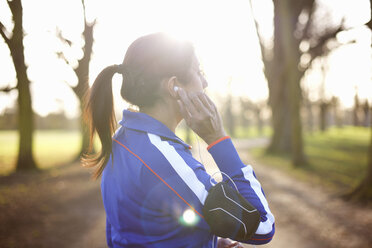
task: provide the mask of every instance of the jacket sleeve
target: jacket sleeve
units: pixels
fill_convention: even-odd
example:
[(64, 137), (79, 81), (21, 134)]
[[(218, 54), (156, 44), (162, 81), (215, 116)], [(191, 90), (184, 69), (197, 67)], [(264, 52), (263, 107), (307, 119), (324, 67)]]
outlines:
[[(176, 217), (189, 207), (202, 218), (202, 209), (209, 190), (212, 186), (211, 181), (211, 177), (205, 170), (203, 165), (193, 158), (191, 154), (187, 154), (176, 149), (166, 141), (155, 135), (149, 134), (150, 141), (154, 145), (153, 150), (148, 150), (147, 155), (156, 159), (152, 164), (159, 178), (154, 177), (154, 173), (144, 168), (143, 180), (152, 187), (152, 199), (154, 199), (153, 205), (166, 204), (161, 208), (169, 210), (166, 212), (177, 211)], [(230, 176), (236, 184), (240, 192), (251, 204), (257, 208), (261, 216), (261, 222), (255, 234), (249, 243), (254, 244), (262, 244), (267, 243), (271, 240), (274, 233), (274, 218), (271, 213), (260, 185), (255, 176), (251, 167), (243, 164), (238, 155), (230, 139), (226, 138), (216, 142), (210, 146), (208, 148), (220, 170)], [(204, 221), (200, 221), (197, 227), (203, 229), (210, 229)], [(162, 204), (158, 199), (162, 199)], [(153, 185), (160, 185), (158, 187)]]
[[(249, 165), (245, 165), (241, 160), (229, 136), (227, 136), (213, 143), (207, 148), (220, 170), (230, 176), (236, 185), (240, 193), (245, 198), (255, 207), (257, 208), (261, 216), (261, 221), (255, 234), (248, 243), (253, 244), (264, 244), (270, 242), (275, 232), (275, 218), (271, 212), (263, 190), (251, 166)], [(223, 181), (228, 180), (225, 177)]]

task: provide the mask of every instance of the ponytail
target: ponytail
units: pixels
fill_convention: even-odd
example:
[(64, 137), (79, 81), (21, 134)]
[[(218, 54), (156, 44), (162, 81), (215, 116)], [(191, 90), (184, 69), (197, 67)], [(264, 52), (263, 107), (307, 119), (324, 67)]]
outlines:
[[(95, 167), (92, 177), (95, 179), (99, 178), (111, 156), (113, 156), (112, 149), (112, 136), (116, 127), (116, 124), (113, 105), (112, 78), (115, 73), (119, 73), (123, 75), (121, 90), (120, 92), (123, 99), (127, 102), (140, 108), (151, 107), (160, 99), (162, 98), (161, 85), (162, 80), (168, 77), (175, 76), (185, 83), (189, 82), (189, 75), (192, 62), (195, 55), (193, 47), (191, 43), (174, 39), (163, 33), (154, 33), (136, 39), (128, 48), (124, 57), (123, 64), (110, 66), (104, 69), (97, 77), (93, 85), (87, 95), (84, 108), (84, 116), (90, 129), (90, 145), (88, 150), (83, 156), (82, 161), (84, 167)], [(96, 131), (98, 135), (102, 146), (100, 151), (96, 154), (92, 154), (93, 142), (93, 136)]]
[[(113, 102), (112, 83), (112, 78), (114, 74), (122, 70), (122, 66), (114, 65), (107, 67), (99, 73), (92, 87), (86, 96), (86, 104), (84, 112), (84, 118), (90, 129), (90, 143), (88, 152), (83, 155), (82, 164), (85, 167), (93, 167), (98, 166), (93, 173), (92, 178), (96, 180), (102, 173), (112, 153), (112, 136), (115, 129), (115, 123), (116, 125)], [(96, 131), (101, 143), (101, 151), (97, 154), (91, 154), (93, 147), (93, 138)]]

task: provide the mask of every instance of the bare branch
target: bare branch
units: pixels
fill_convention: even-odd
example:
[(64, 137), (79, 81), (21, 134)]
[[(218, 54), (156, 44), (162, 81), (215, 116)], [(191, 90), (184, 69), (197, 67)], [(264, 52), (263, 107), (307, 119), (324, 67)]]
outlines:
[(0, 33), (5, 42), (9, 47), (10, 45), (10, 38), (7, 38), (9, 37), (5, 34), (8, 33), (9, 33), (6, 29), (2, 22), (0, 22)]
[(64, 80), (63, 82), (69, 87), (74, 90), (74, 87), (70, 85), (68, 81)]
[(58, 57), (59, 58), (65, 61), (66, 63), (66, 64), (70, 65), (70, 63), (65, 56), (63, 52), (58, 52), (56, 53)]
[[(309, 62), (308, 62), (306, 67), (302, 68), (303, 69), (302, 71), (303, 75), (306, 69), (311, 67), (313, 62), (317, 57), (321, 56), (325, 56), (332, 50), (329, 50), (323, 51), (325, 50), (321, 51), (321, 54), (317, 54), (313, 56), (311, 56), (311, 58)], [(356, 43), (356, 40), (352, 40), (344, 44), (339, 44), (341, 43), (336, 44), (336, 46), (331, 49), (336, 49), (344, 45), (352, 44)]]
[(12, 13), (13, 13), (14, 7), (15, 4), (11, 2), (14, 2), (10, 0), (7, 0), (7, 3)]
[(303, 31), (302, 40), (307, 39), (310, 37), (309, 31), (311, 26), (313, 22), (313, 17), (312, 19), (315, 9), (314, 5), (311, 5), (310, 9), (309, 10), (308, 16), (308, 20), (305, 27)]
[(0, 92), (4, 92), (7, 93), (13, 90), (16, 90), (17, 88), (18, 87), (14, 87), (6, 86), (8, 87), (0, 88)]
[(7, 0), (7, 3), (11, 11), (14, 25), (12, 32), (12, 36), (11, 39), (18, 39), (23, 38), (23, 24), (22, 26), (23, 20), (23, 9), (22, 5), (21, 0)]
[(343, 21), (342, 24), (336, 29), (332, 31), (325, 34), (326, 35), (321, 36), (316, 45), (310, 48), (309, 51), (310, 54), (313, 60), (314, 59), (321, 55), (325, 52), (324, 47), (326, 43), (332, 39), (335, 39), (338, 33), (348, 30), (343, 27)]
[(371, 31), (372, 29), (372, 19), (367, 23), (365, 24)]
[(370, 2), (370, 10), (371, 18), (367, 24), (366, 22), (367, 27), (371, 30), (372, 30), (372, 0), (368, 1)]
[(256, 33), (260, 44), (261, 52), (262, 59), (264, 62), (268, 60), (267, 59), (265, 53), (264, 39), (263, 38), (259, 31), (259, 25), (254, 15), (252, 1), (250, 0), (250, 6), (252, 17), (254, 21), (255, 25)]
[(61, 30), (57, 28), (56, 33), (56, 35), (62, 42), (67, 43), (71, 48), (72, 44), (72, 41), (69, 40), (64, 37), (63, 38), (62, 32)]
[(78, 65), (74, 70), (78, 78), (78, 83), (75, 87), (74, 90), (76, 94), (80, 97), (83, 97), (84, 91), (85, 93), (88, 87), (89, 89), (88, 79), (89, 81), (89, 64), (91, 57), (92, 53), (92, 49), (94, 41), (93, 32), (94, 34), (94, 27), (96, 23), (96, 20), (92, 21), (94, 22), (88, 23), (85, 19), (85, 24), (84, 22), (85, 27), (83, 33), (85, 44), (83, 48), (84, 54), (82, 58), (78, 61)]
[(85, 2), (86, 1), (82, 0), (83, 13), (84, 17), (84, 23), (87, 23), (86, 18), (86, 13)]

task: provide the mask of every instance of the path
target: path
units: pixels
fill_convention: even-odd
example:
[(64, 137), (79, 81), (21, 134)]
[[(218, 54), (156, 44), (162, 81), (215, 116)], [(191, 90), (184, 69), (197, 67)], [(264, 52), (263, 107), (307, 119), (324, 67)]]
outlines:
[(38, 247), (36, 248), (50, 247), (61, 248), (65, 247), (88, 248), (105, 247), (105, 226), (104, 211), (99, 190), (99, 182), (89, 180), (88, 170), (80, 167), (78, 163), (63, 166), (41, 173), (26, 173), (0, 178), (0, 247), (7, 248)]
[[(261, 183), (267, 197), (271, 210), (276, 218), (276, 233), (273, 240), (268, 244), (259, 247), (282, 248), (349, 248), (368, 248), (372, 247), (372, 209), (369, 209), (346, 203), (334, 196), (333, 194), (318, 186), (301, 182), (289, 176), (277, 169), (260, 164), (251, 157), (247, 151), (251, 148), (259, 146), (264, 146), (268, 143), (266, 139), (251, 139), (249, 140), (233, 140), (235, 145), (243, 162), (252, 165), (258, 178)], [(198, 153), (198, 145), (194, 145), (193, 153), (196, 158), (203, 161), (206, 166), (207, 171), (211, 174), (218, 170), (211, 156), (205, 149), (201, 148), (201, 154)], [(245, 247), (253, 247), (248, 245)]]
[(285, 247), (318, 248), (322, 247), (329, 248), (368, 248), (372, 247), (372, 209), (346, 203), (327, 190), (316, 185), (311, 185), (299, 181), (293, 178), (288, 176), (280, 170), (265, 166), (253, 160), (246, 151), (248, 147), (244, 142), (234, 141), (235, 144), (243, 161), (252, 165), (264, 189), (272, 211), (276, 217), (276, 234), (272, 242), (264, 247)]
[[(29, 173), (4, 178), (0, 178), (0, 247), (50, 247), (95, 248), (106, 247), (105, 234), (105, 216), (100, 194), (99, 181), (94, 182), (89, 179), (88, 171), (77, 164), (72, 164), (57, 168), (41, 174)], [(345, 203), (318, 187), (300, 182), (286, 175), (281, 171), (260, 164), (253, 160), (246, 151), (253, 146), (264, 145), (268, 142), (264, 139), (257, 140), (235, 140), (235, 144), (243, 161), (252, 165), (264, 189), (272, 211), (276, 218), (276, 235), (271, 243), (260, 247), (291, 248), (331, 248), (335, 247), (362, 248), (372, 247), (372, 209), (366, 209)], [(211, 157), (205, 148), (205, 144), (200, 144), (202, 161), (207, 165), (207, 170), (210, 174), (217, 170)], [(194, 156), (200, 160), (197, 143), (193, 149)]]

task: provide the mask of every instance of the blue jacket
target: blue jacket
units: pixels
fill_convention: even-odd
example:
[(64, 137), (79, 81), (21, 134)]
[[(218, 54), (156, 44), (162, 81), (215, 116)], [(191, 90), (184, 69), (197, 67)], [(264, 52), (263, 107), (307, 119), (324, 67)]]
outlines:
[[(210, 176), (206, 171), (203, 165), (193, 157), (190, 151), (191, 147), (180, 139), (164, 124), (146, 114), (124, 110), (121, 125), (113, 137), (113, 153), (102, 174), (101, 189), (106, 216), (106, 229), (107, 243), (109, 247), (175, 247), (216, 247), (216, 239), (202, 216), (202, 207), (212, 185)], [(260, 184), (256, 178), (251, 166), (243, 164), (230, 138), (226, 137), (211, 144), (208, 149), (220, 170), (228, 175), (233, 179), (242, 195), (254, 206), (258, 209), (261, 215), (261, 221), (256, 233), (248, 243), (255, 244), (264, 244), (271, 240), (275, 232), (274, 217), (271, 212)]]

